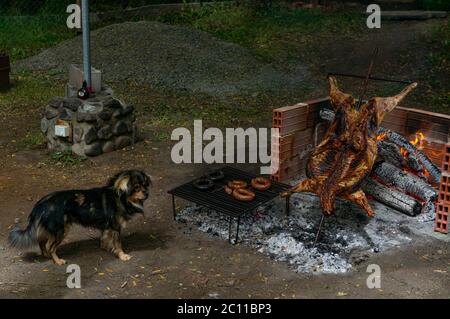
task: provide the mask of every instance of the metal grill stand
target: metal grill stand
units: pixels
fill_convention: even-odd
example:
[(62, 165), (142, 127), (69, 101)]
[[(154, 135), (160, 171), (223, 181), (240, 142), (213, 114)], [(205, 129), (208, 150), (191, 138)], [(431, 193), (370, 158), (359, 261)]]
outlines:
[[(173, 216), (175, 221), (177, 215), (176, 208), (175, 197), (179, 197), (202, 206), (207, 207), (215, 211), (228, 217), (229, 243), (237, 244), (239, 237), (239, 231), (241, 219), (245, 214), (255, 211), (257, 208), (278, 197), (280, 193), (289, 189), (289, 185), (273, 181), (271, 186), (268, 190), (264, 191), (253, 190), (256, 196), (252, 201), (248, 202), (238, 201), (224, 191), (223, 186), (230, 181), (239, 179), (244, 180), (249, 183), (256, 175), (227, 166), (219, 170), (223, 172), (225, 176), (224, 180), (216, 181), (213, 189), (207, 190), (199, 190), (193, 186), (193, 181), (186, 183), (167, 192), (172, 195)], [(232, 242), (232, 225), (234, 219), (236, 222), (236, 232), (234, 236), (234, 242)], [(286, 197), (286, 214), (289, 215), (290, 197)]]

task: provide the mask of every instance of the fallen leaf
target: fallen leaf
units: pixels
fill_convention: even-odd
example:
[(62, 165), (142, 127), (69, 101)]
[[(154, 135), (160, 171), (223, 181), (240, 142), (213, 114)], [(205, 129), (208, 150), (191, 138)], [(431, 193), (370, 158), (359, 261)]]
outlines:
[(443, 270), (442, 270), (436, 269), (438, 270), (434, 270), (434, 272), (439, 273), (447, 273), (447, 271)]

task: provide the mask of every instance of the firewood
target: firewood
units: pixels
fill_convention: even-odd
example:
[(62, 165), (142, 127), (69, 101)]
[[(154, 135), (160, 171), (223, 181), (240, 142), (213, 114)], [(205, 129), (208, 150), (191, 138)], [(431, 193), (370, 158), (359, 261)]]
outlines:
[(435, 201), (437, 198), (437, 194), (436, 190), (432, 187), (425, 181), (412, 173), (406, 172), (399, 168), (389, 163), (383, 162), (375, 165), (372, 171), (372, 176), (373, 176), (382, 181), (385, 185), (394, 187), (399, 190), (405, 193), (419, 198), (425, 201)]
[(382, 127), (380, 127), (377, 134), (385, 134), (386, 138), (406, 150), (409, 154), (413, 154), (424, 167), (428, 171), (435, 182), (440, 182), (441, 172), (439, 168), (434, 165), (431, 161), (423, 152), (419, 150), (413, 145), (404, 137), (400, 134), (386, 129)]
[[(422, 166), (427, 170), (435, 182), (439, 182), (441, 177), (441, 173), (438, 167), (432, 163), (430, 159), (421, 151), (419, 150), (413, 145), (404, 137), (400, 134), (386, 129), (382, 127), (378, 128), (377, 135), (384, 135), (386, 140), (388, 140), (407, 151), (409, 155), (407, 159), (408, 166), (417, 171), (423, 170)], [(333, 110), (327, 109), (322, 109), (320, 112), (320, 117), (327, 121), (333, 121), (335, 115)]]
[(397, 167), (403, 167), (405, 163), (405, 160), (403, 156), (400, 151), (399, 147), (395, 144), (389, 141), (384, 140), (380, 140), (379, 142), (378, 140), (379, 151), (378, 155), (379, 159), (383, 160), (396, 166)]
[(392, 188), (390, 188), (380, 183), (369, 177), (366, 179), (366, 183), (363, 187), (364, 192), (370, 195), (380, 202), (384, 204), (410, 216), (414, 216), (418, 215), (422, 211), (422, 207), (421, 203), (412, 197), (409, 196)]

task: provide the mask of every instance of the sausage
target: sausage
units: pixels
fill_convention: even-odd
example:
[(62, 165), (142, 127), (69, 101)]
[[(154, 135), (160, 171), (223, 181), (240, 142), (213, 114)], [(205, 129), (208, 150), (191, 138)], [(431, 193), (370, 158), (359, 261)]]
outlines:
[(255, 193), (247, 189), (243, 188), (238, 188), (233, 190), (232, 195), (234, 198), (240, 201), (252, 201), (255, 197)]
[(228, 183), (228, 187), (232, 188), (233, 189), (246, 188), (248, 183), (242, 180), (234, 180), (229, 182)]
[(231, 195), (233, 193), (233, 189), (226, 185), (225, 184), (224, 189), (226, 193)]
[(267, 178), (260, 176), (262, 177), (257, 177), (252, 179), (251, 182), (252, 187), (257, 190), (262, 191), (264, 191), (271, 187), (271, 181)]

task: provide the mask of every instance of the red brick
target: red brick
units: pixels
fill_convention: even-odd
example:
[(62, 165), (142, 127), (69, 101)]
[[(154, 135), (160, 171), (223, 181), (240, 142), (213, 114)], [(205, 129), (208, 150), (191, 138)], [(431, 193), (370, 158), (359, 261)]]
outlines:
[(436, 212), (435, 227), (435, 231), (443, 233), (448, 233), (449, 216), (450, 212), (450, 204), (446, 204), (438, 202)]

